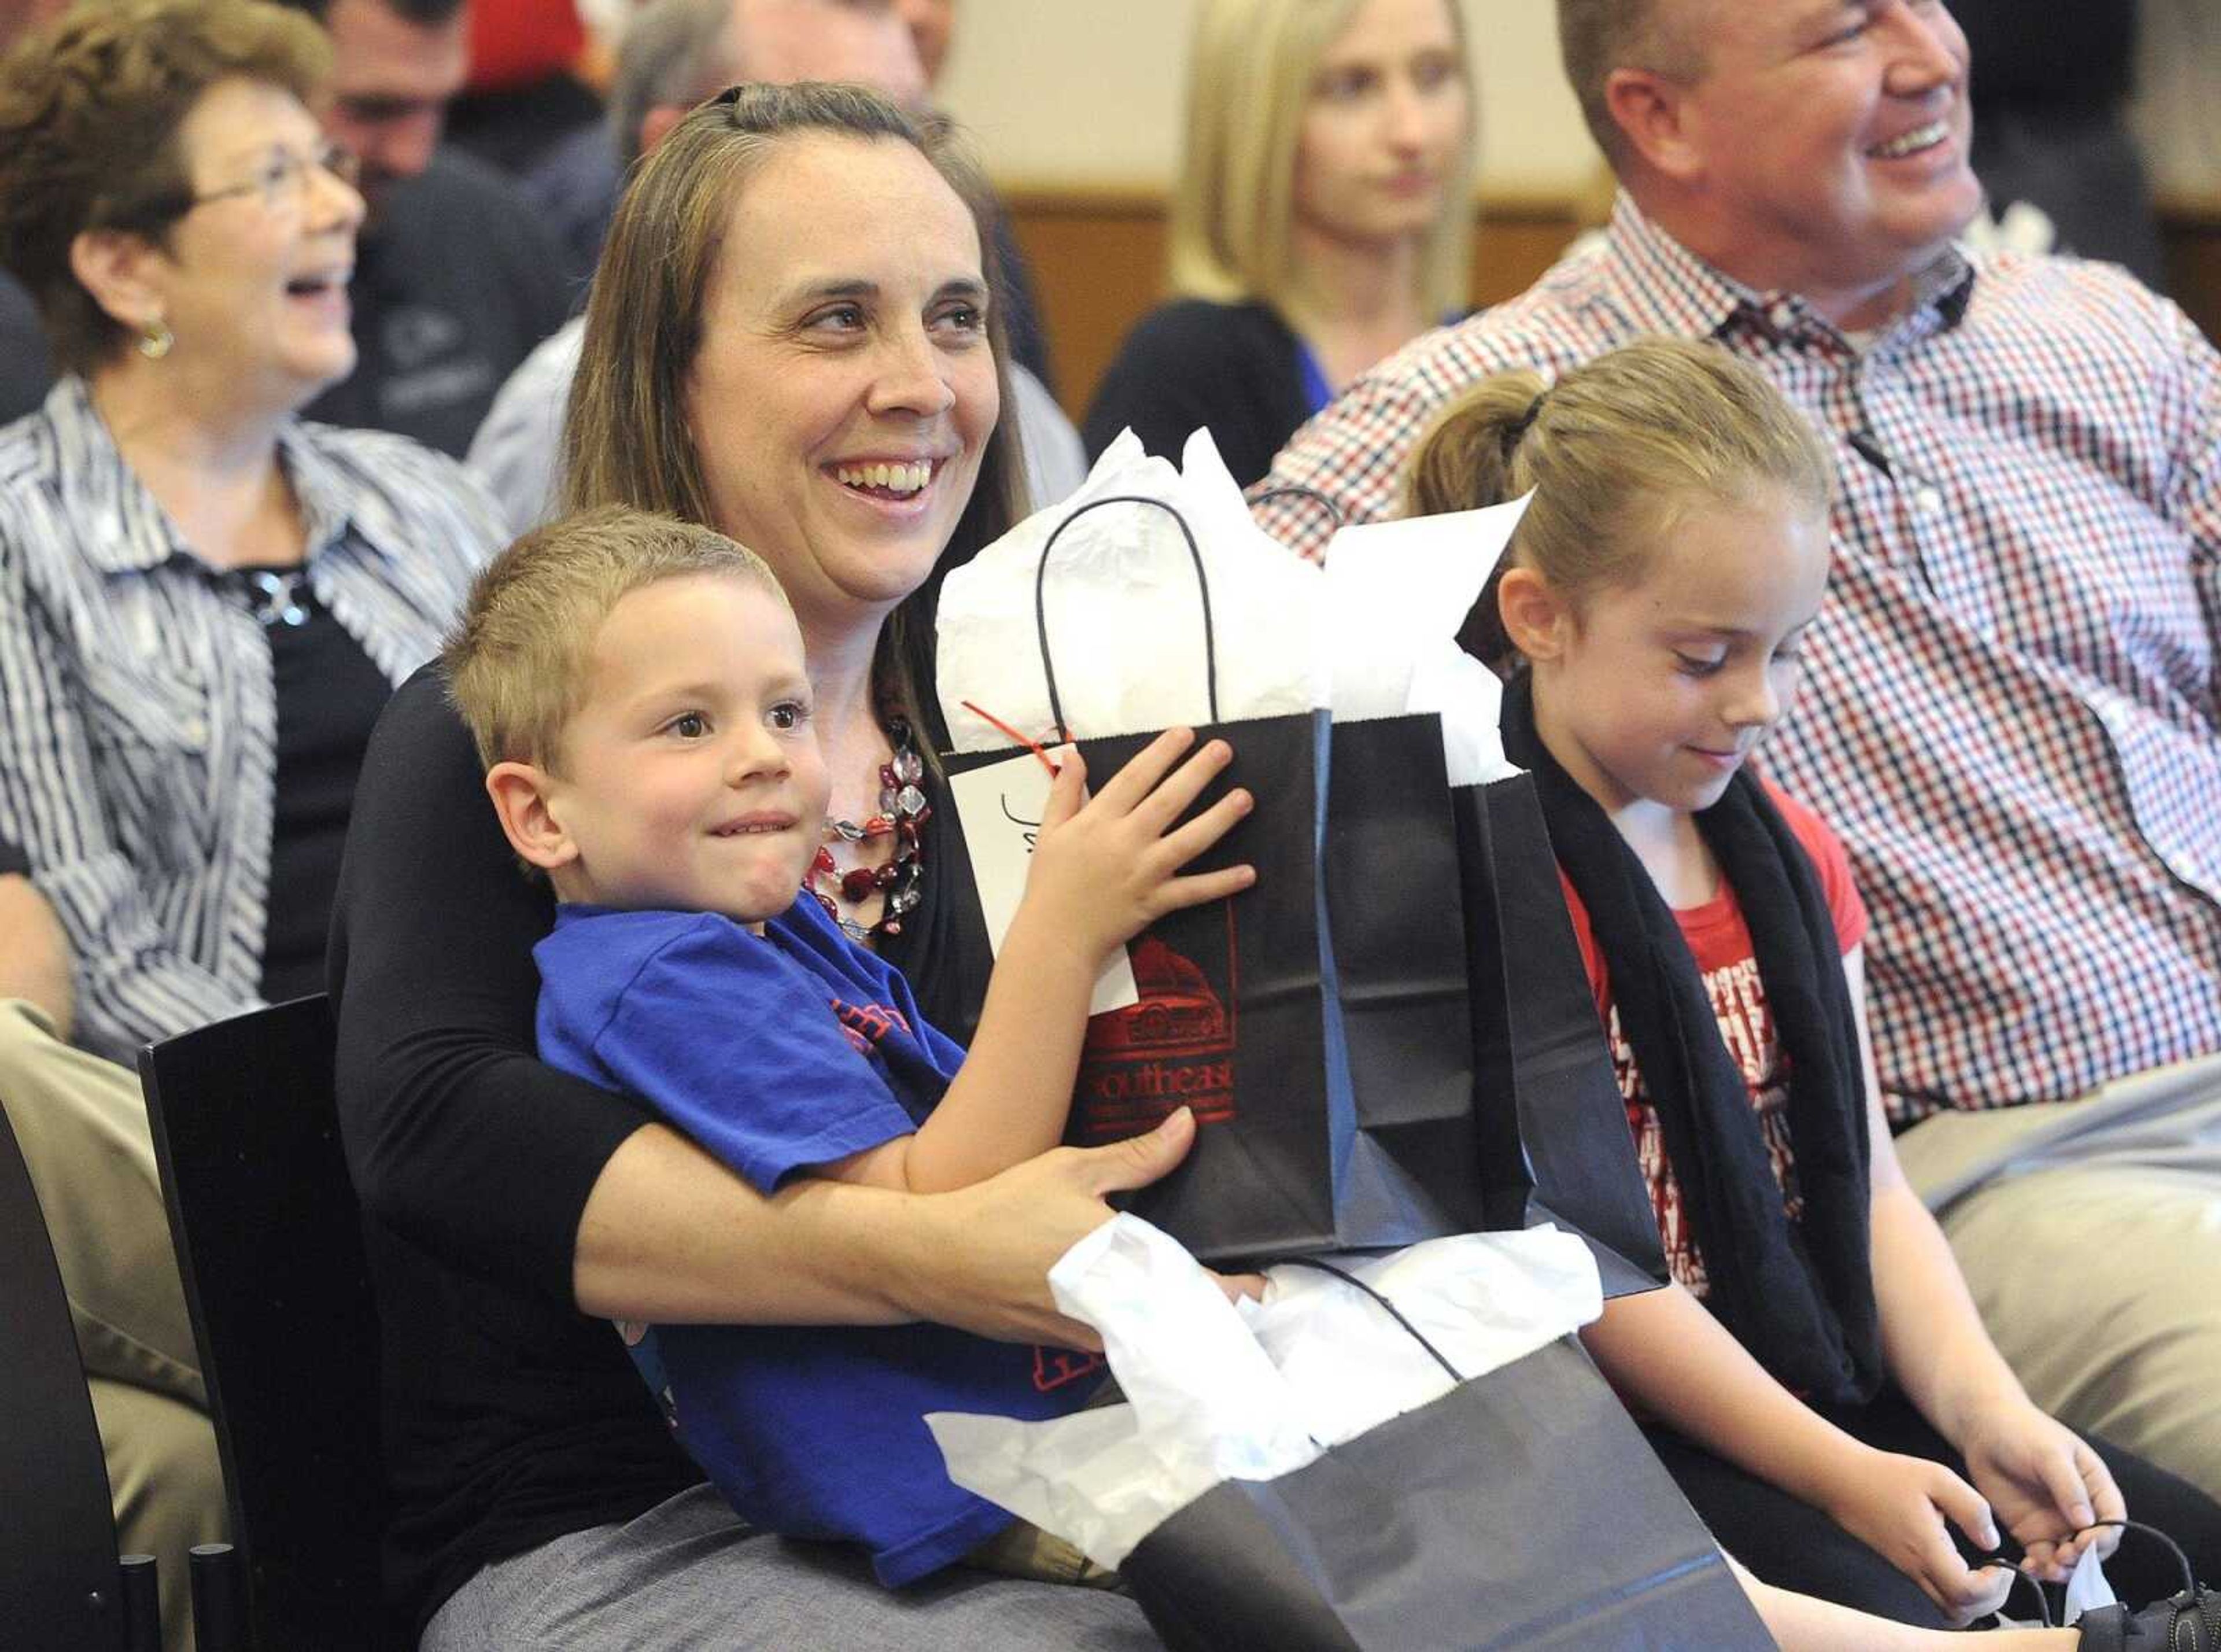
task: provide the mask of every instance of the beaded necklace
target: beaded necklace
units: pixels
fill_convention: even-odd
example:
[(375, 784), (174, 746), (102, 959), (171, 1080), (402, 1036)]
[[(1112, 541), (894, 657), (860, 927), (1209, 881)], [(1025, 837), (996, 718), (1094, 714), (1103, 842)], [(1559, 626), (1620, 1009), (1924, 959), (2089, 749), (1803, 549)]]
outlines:
[[(921, 828), (933, 812), (920, 785), (924, 767), (906, 719), (892, 717), (886, 723), (894, 755), (879, 771), (881, 784), (878, 811), (861, 823), (829, 817), (824, 823), (823, 842), (814, 855), (804, 885), (851, 939), (864, 943), (874, 933), (899, 936), (904, 917), (920, 904), (923, 862)], [(834, 843), (860, 844), (891, 835), (895, 838), (892, 859), (879, 867), (858, 866), (842, 872), (833, 856)], [(843, 915), (840, 904), (860, 904), (876, 891), (885, 896), (881, 916), (874, 924), (865, 925)]]

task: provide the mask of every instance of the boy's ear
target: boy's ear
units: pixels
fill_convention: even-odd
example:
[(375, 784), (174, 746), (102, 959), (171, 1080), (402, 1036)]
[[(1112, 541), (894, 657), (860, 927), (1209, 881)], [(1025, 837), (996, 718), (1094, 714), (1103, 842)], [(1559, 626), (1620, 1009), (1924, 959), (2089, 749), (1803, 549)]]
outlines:
[(516, 854), (531, 866), (550, 872), (578, 859), (578, 848), (550, 810), (550, 777), (535, 765), (505, 760), (494, 766), (486, 774), (485, 785), (507, 841)]
[(1498, 603), (1505, 635), (1519, 654), (1530, 660), (1551, 660), (1562, 651), (1571, 631), (1572, 612), (1562, 594), (1535, 569), (1516, 566), (1505, 569), (1498, 581)]

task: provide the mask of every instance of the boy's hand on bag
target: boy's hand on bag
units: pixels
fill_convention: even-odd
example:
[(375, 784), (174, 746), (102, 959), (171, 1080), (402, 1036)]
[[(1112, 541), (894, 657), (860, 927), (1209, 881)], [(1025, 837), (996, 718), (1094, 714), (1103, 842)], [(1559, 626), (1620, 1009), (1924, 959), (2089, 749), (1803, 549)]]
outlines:
[(2118, 1528), (2106, 1528), (2078, 1542), (2075, 1535), (2096, 1521), (2125, 1518), (2125, 1502), (2105, 1465), (2081, 1438), (2034, 1405), (2024, 1401), (1999, 1405), (1976, 1417), (1959, 1442), (1971, 1476), (2005, 1527), (2026, 1550), (2026, 1570), (2044, 1581), (2063, 1581), (2084, 1548), (2095, 1546), (2101, 1555), (2110, 1555), (2120, 1538)]
[(1869, 1449), (1827, 1511), (1836, 1523), (1912, 1579), (1955, 1625), (1961, 1627), (1999, 1609), (2011, 1585), (2011, 1572), (2001, 1565), (1971, 1568), (1954, 1544), (1946, 1523), (1957, 1525), (1980, 1549), (1994, 1549), (1999, 1542), (1989, 1507), (1974, 1486), (1943, 1465), (1905, 1455)]
[(1072, 938), (1092, 965), (1167, 912), (1229, 897), (1254, 884), (1254, 868), (1244, 864), (1200, 874), (1179, 875), (1180, 868), (1222, 839), (1254, 806), (1250, 792), (1235, 787), (1189, 822), (1174, 823), (1233, 760), (1231, 748), (1214, 738), (1181, 761), (1196, 738), (1190, 729), (1167, 730), (1136, 755), (1092, 798), (1085, 794), (1085, 768), (1074, 748), (1056, 754), (1060, 768), (1042, 819), (1017, 923), (1033, 918)]

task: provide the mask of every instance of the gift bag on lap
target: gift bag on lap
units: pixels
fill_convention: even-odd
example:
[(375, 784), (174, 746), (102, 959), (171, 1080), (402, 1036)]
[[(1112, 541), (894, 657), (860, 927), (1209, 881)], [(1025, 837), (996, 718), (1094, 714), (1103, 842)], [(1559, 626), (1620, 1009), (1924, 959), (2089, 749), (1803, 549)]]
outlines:
[[(1279, 887), (1273, 898), (1244, 896), (1167, 915), (1128, 947), (1138, 1001), (1090, 1018), (1066, 1139), (1093, 1147), (1147, 1131), (1183, 1104), (1193, 1109), (1200, 1128), (1189, 1158), (1167, 1178), (1133, 1195), (1129, 1207), (1181, 1239), (1198, 1256), (1223, 1260), (1336, 1246), (1335, 1142), (1354, 1129), (1346, 1075), (1329, 1062), (1331, 998), (1322, 962), (1316, 901), (1286, 894), (1313, 886), (1325, 714), (1198, 725), (1198, 735), (1228, 739), (1236, 760), (1197, 805), (1204, 808), (1229, 785), (1250, 785), (1257, 808), (1191, 871), (1248, 860)], [(1076, 742), (1095, 785), (1106, 780), (1154, 735), (1127, 735)], [(952, 773), (999, 759), (990, 755), (948, 759)]]
[[(1196, 805), (1204, 808), (1228, 785), (1248, 784), (1257, 808), (1196, 869), (1245, 860), (1259, 867), (1260, 886), (1232, 900), (1167, 916), (1129, 947), (1136, 1001), (1091, 1019), (1067, 1139), (1089, 1146), (1145, 1131), (1183, 1104), (1202, 1124), (1195, 1150), (1173, 1175), (1135, 1196), (1132, 1206), (1204, 1258), (1221, 1261), (1323, 1248), (1395, 1245), (1474, 1226), (1480, 1212), (1470, 1148), (1470, 1073), (1466, 1041), (1433, 1036), (1439, 1023), (1464, 1021), (1462, 1004), (1446, 1013), (1443, 996), (1462, 982), (1411, 974), (1388, 944), (1353, 944), (1357, 979), (1382, 989), (1366, 1001), (1364, 1104), (1354, 1083), (1333, 931), (1327, 919), (1329, 864), (1346, 867), (1336, 879), (1355, 895), (1364, 877), (1355, 859), (1325, 855), (1333, 767), (1338, 754), (1378, 781), (1348, 802), (1347, 819), (1404, 804), (1386, 831), (1410, 846), (1430, 837), (1434, 859), (1454, 869), (1455, 853), (1436, 732), (1433, 793), (1405, 760), (1426, 730), (1423, 718), (1335, 728), (1325, 710), (1223, 721), (1210, 580), (1203, 554), (1180, 513), (1156, 498), (1111, 495), (1079, 506), (1053, 531), (1033, 566), (1035, 636), (1054, 739), (1068, 735), (1047, 597), (1052, 553), (1068, 528), (1105, 506), (1160, 510), (1176, 525), (1194, 572), (1201, 625), (1192, 665), (1204, 691), (1198, 735), (1226, 738), (1236, 754), (1233, 767)], [(1454, 876), (1441, 876), (1433, 892), (1391, 883), (1375, 913), (1419, 911), (1436, 930), (1438, 955), (1459, 945)], [(1098, 787), (1154, 736), (1154, 730), (1076, 742)], [(951, 776), (1025, 772), (1025, 753), (1012, 749), (948, 755)], [(1019, 824), (1021, 810), (998, 801), (999, 815)]]
[(1653, 1288), (1667, 1278), (1657, 1225), (1571, 922), (1532, 779), (1523, 774), (1488, 785), (1453, 790), (1472, 989), (1475, 1121), (1490, 1227), (1506, 1228), (1552, 1220), (1582, 1235), (1594, 1249), (1608, 1295)]
[(1571, 1334), (1602, 1310), (1598, 1272), (1587, 1248), (1572, 1235), (1542, 1230), (1439, 1239), (1389, 1257), (1293, 1262), (1273, 1268), (1265, 1301), (1236, 1307), (1166, 1236), (1123, 1215), (1077, 1243), (1048, 1276), (1059, 1307), (1098, 1330), (1125, 1402), (1045, 1424), (937, 1413), (928, 1417), (954, 1479), (1118, 1569), (1173, 1652), (1670, 1648), (1730, 1652), (1771, 1644), (1714, 1544)]
[[(1340, 1183), (1345, 1211), (1361, 1210), (1376, 1196), (1368, 1184), (1383, 1170), (1392, 1184), (1405, 1166), (1424, 1167), (1428, 1178), (1413, 1203), (1442, 1218), (1434, 1233), (1470, 1230), (1484, 1225), (1466, 1032), (1470, 1022), (1457, 843), (1450, 822), (1444, 732), (1437, 715), (1385, 714), (1408, 701), (1410, 668), (1399, 663), (1400, 684), (1367, 680), (1354, 698), (1338, 676), (1321, 867), (1333, 973), (1359, 1127), (1386, 1153), (1354, 1159)], [(1293, 496), (1310, 499), (1341, 528), (1341, 511), (1329, 496), (1298, 485), (1271, 489), (1250, 501)], [(1413, 1231), (1401, 1243), (1430, 1236)]]
[(1270, 1481), (1225, 1480), (1173, 1516), (1129, 1553), (1121, 1570), (1170, 1652), (1522, 1652), (1762, 1648), (1774, 1645), (1712, 1541), (1577, 1343), (1569, 1337), (1332, 1449), (1311, 1465)]
[[(1472, 1098), (1474, 1075), (1460, 855), (1438, 719), (1406, 715), (1333, 725), (1322, 861), (1328, 942), (1350, 1079), (1359, 1144), (1338, 1179), (1344, 1243), (1398, 1244), (1487, 1226), (1483, 1158)], [(1358, 1230), (1379, 1236), (1361, 1242), (1349, 1236)]]

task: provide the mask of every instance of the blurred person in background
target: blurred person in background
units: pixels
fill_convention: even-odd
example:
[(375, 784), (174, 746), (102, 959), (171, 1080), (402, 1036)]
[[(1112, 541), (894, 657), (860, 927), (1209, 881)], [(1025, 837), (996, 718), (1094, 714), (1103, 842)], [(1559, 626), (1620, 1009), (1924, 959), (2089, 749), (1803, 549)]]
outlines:
[[(635, 16), (622, 38), (610, 96), (610, 128), (626, 173), (694, 106), (727, 85), (742, 81), (780, 84), (808, 80), (861, 84), (912, 111), (923, 101), (925, 80), (910, 35), (888, 0), (655, 0)], [(493, 487), (514, 527), (526, 529), (551, 515), (556, 500), (562, 418), (580, 355), (585, 323), (580, 316), (536, 348), (504, 385), (469, 449), (468, 462)], [(1035, 505), (1051, 503), (1077, 488), (1086, 470), (1077, 435), (1040, 380), (1012, 361), (1012, 408), (1025, 453), (1028, 493)]]
[(1089, 454), (1098, 454), (1125, 428), (1134, 429), (1149, 452), (1175, 459), (1191, 430), (1208, 427), (1235, 479), (1245, 485), (1262, 476), (1287, 436), (1360, 374), (1419, 333), (1462, 310), (1469, 252), (1475, 102), (1461, 15), (1450, 0), (1204, 0), (1198, 11), (1191, 60), (1186, 141), (1169, 222), (1170, 300), (1136, 323), (1105, 374), (1082, 428)]
[(507, 374), (568, 316), (574, 297), (559, 245), (516, 185), (491, 167), (441, 142), (447, 106), (466, 82), (469, 19), (463, 0), (281, 0), (320, 19), (329, 34), (335, 63), (326, 133), (360, 157), (361, 192), (366, 205), (352, 290), (357, 368), (306, 409), (309, 416), (337, 424), (395, 431), (460, 458)]
[(449, 105), (446, 130), (448, 142), (498, 170), (517, 185), (564, 253), (563, 276), (576, 293), (589, 278), (622, 182), (600, 91), (589, 78), (588, 36), (573, 0), (471, 0), (468, 69), (464, 91)]

